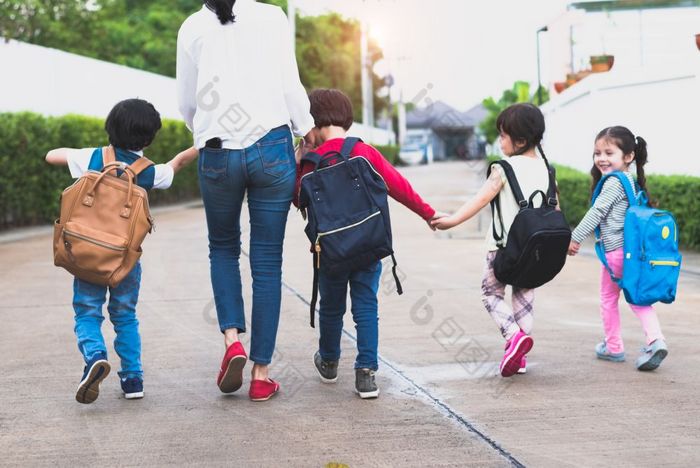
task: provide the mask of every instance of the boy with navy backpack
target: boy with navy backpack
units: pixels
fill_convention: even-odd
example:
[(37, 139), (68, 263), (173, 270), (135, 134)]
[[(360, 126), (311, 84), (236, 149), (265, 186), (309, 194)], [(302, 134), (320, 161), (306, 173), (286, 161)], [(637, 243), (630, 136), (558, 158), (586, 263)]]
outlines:
[[(413, 189), (408, 181), (374, 148), (355, 138), (347, 138), (347, 132), (354, 121), (351, 100), (341, 91), (332, 89), (317, 89), (310, 94), (311, 113), (315, 121), (315, 140), (320, 146), (299, 160), (294, 202), (310, 220), (305, 232), (312, 243), (314, 267), (314, 297), (311, 308), (311, 324), (314, 324), (316, 285), (320, 294), (319, 325), (320, 330), (319, 347), (312, 360), (323, 383), (336, 383), (343, 321), (349, 285), (353, 318), (356, 327), (358, 352), (354, 367), (356, 375), (355, 390), (362, 399), (375, 398), (380, 394), (374, 378), (378, 366), (378, 304), (377, 295), (382, 267), (381, 258), (393, 256), (387, 194), (429, 222), (437, 214)], [(397, 290), (401, 290), (397, 278)]]
[[(635, 136), (626, 127), (616, 126), (603, 129), (595, 139), (592, 171), (593, 179), (591, 207), (573, 233), (569, 254), (576, 255), (583, 240), (595, 231), (597, 240), (596, 251), (602, 263), (600, 292), (601, 300), (600, 310), (605, 332), (605, 340), (596, 346), (595, 351), (599, 359), (617, 362), (626, 361), (620, 326), (619, 294), (622, 289), (627, 302), (640, 320), (646, 336), (646, 346), (636, 362), (637, 370), (648, 371), (657, 369), (669, 352), (652, 304), (658, 301), (667, 303), (674, 302), (681, 259), (678, 249), (678, 235), (676, 223), (671, 214), (648, 206), (644, 169), (647, 159), (646, 140)], [(638, 178), (636, 182), (628, 169), (634, 161)]]

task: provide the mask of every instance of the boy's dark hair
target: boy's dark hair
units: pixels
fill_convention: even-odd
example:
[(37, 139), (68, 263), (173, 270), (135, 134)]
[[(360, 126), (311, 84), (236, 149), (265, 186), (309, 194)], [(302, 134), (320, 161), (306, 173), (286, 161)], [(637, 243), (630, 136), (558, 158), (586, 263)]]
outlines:
[(160, 115), (152, 104), (140, 99), (127, 99), (116, 104), (110, 112), (105, 123), (105, 129), (109, 137), (109, 141), (114, 147), (133, 151), (140, 150), (150, 145), (162, 126)]
[[(497, 119), (496, 124), (497, 131), (505, 133), (509, 136), (513, 144), (515, 151), (514, 155), (521, 155), (535, 147), (544, 155), (541, 145), (545, 128), (545, 120), (543, 115), (539, 108), (532, 104), (528, 103), (519, 103), (510, 106), (500, 113)], [(520, 143), (524, 141), (524, 145)], [(519, 143), (523, 146), (518, 146)]]
[(330, 126), (338, 126), (347, 131), (353, 125), (353, 107), (350, 99), (346, 94), (339, 90), (335, 89), (317, 89), (312, 91), (309, 95), (311, 106), (310, 112), (314, 119), (315, 127), (320, 128)]
[(212, 11), (215, 12), (221, 24), (223, 25), (235, 22), (235, 16), (232, 11), (233, 7), (237, 0), (203, 0), (206, 7)]
[[(651, 199), (646, 185), (644, 166), (648, 161), (647, 143), (643, 138), (638, 136), (635, 138), (634, 134), (627, 128), (623, 126), (612, 126), (601, 130), (595, 139), (595, 142), (603, 139), (615, 145), (623, 152), (623, 156), (634, 152), (634, 160), (636, 168), (637, 178), (637, 182), (646, 193), (648, 198)], [(602, 177), (602, 173), (594, 164), (590, 172), (593, 178), (591, 192), (592, 194), (598, 183)]]

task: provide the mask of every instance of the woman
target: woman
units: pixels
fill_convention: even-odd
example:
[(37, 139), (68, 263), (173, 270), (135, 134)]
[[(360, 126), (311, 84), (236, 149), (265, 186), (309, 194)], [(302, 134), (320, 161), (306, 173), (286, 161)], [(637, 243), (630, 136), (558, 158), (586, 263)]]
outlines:
[(309, 135), (314, 123), (309, 111), (309, 100), (300, 80), (286, 16), (280, 8), (247, 0), (206, 0), (202, 9), (188, 18), (178, 33), (177, 82), (180, 110), (187, 125), (194, 133), (195, 147), (200, 150), (199, 175), (209, 234), (211, 277), (220, 329), (224, 335), (226, 351), (217, 381), (220, 390), (225, 393), (235, 392), (242, 386), (243, 372), (247, 357), (238, 335), (246, 331), (239, 262), (240, 252), (240, 216), (243, 200), (247, 193), (250, 220), (250, 260), (253, 282), (250, 359), (254, 362), (249, 395), (253, 401), (266, 401), (280, 389), (279, 384), (268, 377), (268, 371), (275, 345), (280, 313), (282, 249), (287, 217), (295, 183), (295, 161), (291, 128), (297, 136)]

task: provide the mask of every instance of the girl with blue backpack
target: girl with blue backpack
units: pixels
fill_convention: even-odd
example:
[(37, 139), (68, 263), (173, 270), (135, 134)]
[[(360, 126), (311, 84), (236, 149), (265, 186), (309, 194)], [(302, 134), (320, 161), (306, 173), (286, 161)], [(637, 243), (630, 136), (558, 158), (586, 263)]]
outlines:
[[(618, 303), (620, 291), (624, 291), (626, 300), (641, 322), (647, 345), (636, 362), (637, 369), (643, 371), (656, 370), (668, 353), (657, 315), (651, 304), (656, 301), (671, 302), (675, 296), (675, 284), (680, 266), (677, 230), (671, 214), (648, 206), (644, 166), (647, 162), (647, 144), (643, 138), (634, 136), (630, 130), (619, 125), (603, 129), (597, 136), (594, 145), (592, 176), (592, 206), (572, 234), (569, 255), (576, 255), (582, 242), (595, 231), (597, 239), (596, 249), (601, 260), (600, 309), (606, 339), (594, 348), (599, 359), (617, 362), (626, 361), (621, 331)], [(633, 162), (636, 168), (636, 182), (630, 170)], [(652, 285), (641, 285), (641, 277), (646, 281), (652, 280)], [(658, 285), (668, 284), (659, 296)], [(649, 253), (652, 248), (658, 252), (665, 251), (663, 255)], [(643, 233), (650, 239), (641, 239), (637, 233)]]

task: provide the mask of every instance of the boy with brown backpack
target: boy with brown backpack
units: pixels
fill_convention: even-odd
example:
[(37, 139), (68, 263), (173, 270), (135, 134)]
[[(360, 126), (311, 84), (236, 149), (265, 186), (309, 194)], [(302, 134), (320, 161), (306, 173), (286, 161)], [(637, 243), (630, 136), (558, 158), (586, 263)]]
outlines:
[(76, 395), (76, 400), (81, 403), (92, 403), (99, 396), (99, 385), (111, 371), (101, 327), (104, 319), (102, 309), (109, 291), (108, 312), (116, 333), (114, 347), (121, 360), (120, 382), (126, 399), (143, 398), (143, 373), (141, 361), (141, 343), (135, 310), (138, 299), (141, 276), (141, 242), (151, 230), (153, 221), (149, 213), (147, 192), (152, 189), (166, 189), (170, 187), (176, 172), (198, 156), (193, 147), (179, 154), (166, 164), (155, 164), (143, 156), (143, 149), (150, 145), (161, 127), (161, 117), (151, 103), (138, 99), (128, 99), (115, 105), (106, 119), (105, 127), (110, 143), (109, 147), (80, 149), (62, 148), (49, 151), (45, 159), (50, 164), (68, 166), (72, 177), (79, 179), (62, 193), (60, 217), (56, 222), (54, 232), (54, 262), (73, 274), (75, 329), (79, 347), (86, 364)]

